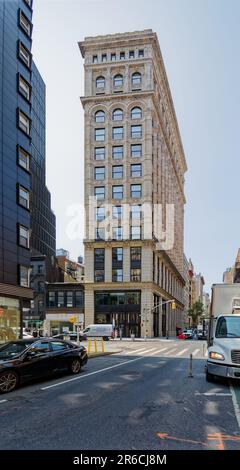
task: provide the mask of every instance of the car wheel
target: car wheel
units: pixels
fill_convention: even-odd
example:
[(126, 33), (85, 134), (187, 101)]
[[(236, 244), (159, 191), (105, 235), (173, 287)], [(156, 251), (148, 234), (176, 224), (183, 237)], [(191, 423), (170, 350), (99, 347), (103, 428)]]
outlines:
[(206, 381), (211, 383), (215, 381), (214, 378), (215, 380), (215, 376), (212, 374), (207, 371), (209, 370), (206, 370)]
[(0, 374), (0, 393), (7, 393), (13, 391), (17, 386), (19, 381), (19, 377), (17, 373), (14, 371), (8, 370), (10, 371), (5, 371), (1, 373)]
[(77, 359), (77, 358), (73, 360), (72, 361), (70, 365), (70, 370), (71, 374), (75, 374), (74, 375), (79, 373), (81, 369), (81, 363), (80, 359)]

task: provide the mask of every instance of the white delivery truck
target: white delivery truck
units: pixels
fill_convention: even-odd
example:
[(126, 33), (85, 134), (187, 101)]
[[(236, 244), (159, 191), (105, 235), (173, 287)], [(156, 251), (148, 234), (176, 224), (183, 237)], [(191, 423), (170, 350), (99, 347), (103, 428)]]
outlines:
[(213, 381), (216, 376), (231, 378), (240, 379), (240, 284), (214, 284), (212, 287), (212, 297), (210, 315), (210, 321), (208, 339), (208, 357), (206, 367), (206, 377), (207, 381)]
[(101, 337), (105, 340), (112, 339), (114, 338), (114, 328), (112, 324), (91, 324), (93, 325), (89, 325), (83, 330), (83, 334), (87, 337)]

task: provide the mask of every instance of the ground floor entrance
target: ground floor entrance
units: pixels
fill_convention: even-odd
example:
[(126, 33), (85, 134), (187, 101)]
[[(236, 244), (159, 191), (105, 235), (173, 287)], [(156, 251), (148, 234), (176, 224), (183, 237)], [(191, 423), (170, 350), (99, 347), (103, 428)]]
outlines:
[(140, 313), (129, 313), (113, 312), (108, 313), (95, 313), (95, 323), (102, 323), (111, 324), (114, 326), (116, 335), (118, 337), (130, 337), (134, 334), (135, 337), (141, 337), (141, 330)]

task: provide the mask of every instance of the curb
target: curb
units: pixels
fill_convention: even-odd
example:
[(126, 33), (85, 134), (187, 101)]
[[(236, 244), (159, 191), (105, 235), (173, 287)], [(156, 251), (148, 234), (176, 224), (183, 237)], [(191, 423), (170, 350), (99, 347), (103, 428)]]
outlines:
[(103, 352), (105, 353), (100, 352), (98, 353), (89, 353), (88, 356), (89, 359), (99, 357), (115, 354), (122, 352), (122, 350), (118, 350), (120, 351)]

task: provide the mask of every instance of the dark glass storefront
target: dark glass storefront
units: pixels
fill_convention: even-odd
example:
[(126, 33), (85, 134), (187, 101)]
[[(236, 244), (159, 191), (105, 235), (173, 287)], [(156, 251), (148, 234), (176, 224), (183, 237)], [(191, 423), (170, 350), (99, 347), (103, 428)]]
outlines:
[(130, 337), (131, 333), (137, 337), (141, 337), (141, 319), (140, 315), (141, 309), (141, 291), (104, 291), (100, 292), (95, 292), (95, 323), (110, 323), (114, 325), (119, 336), (120, 335), (120, 329), (123, 337)]

